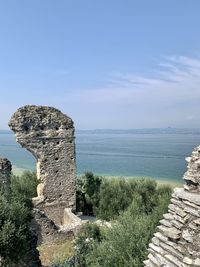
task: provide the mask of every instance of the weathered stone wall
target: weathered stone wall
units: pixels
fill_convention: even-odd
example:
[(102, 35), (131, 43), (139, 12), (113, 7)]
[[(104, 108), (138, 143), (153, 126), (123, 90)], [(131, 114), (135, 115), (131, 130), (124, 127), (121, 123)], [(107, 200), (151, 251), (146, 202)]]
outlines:
[(200, 266), (200, 146), (193, 151), (192, 156), (186, 159), (188, 163), (188, 169), (184, 176), (186, 184), (183, 188), (177, 188), (175, 189), (171, 199), (171, 203), (168, 208), (168, 213), (163, 215), (163, 219), (160, 222), (160, 226), (157, 227), (158, 232), (154, 234), (152, 241), (149, 245), (149, 251), (148, 260), (145, 261), (145, 266), (148, 267), (195, 267)]
[(38, 245), (45, 244), (61, 243), (68, 240), (72, 240), (74, 237), (74, 232), (72, 228), (70, 227), (66, 228), (66, 229), (61, 226), (55, 225), (55, 224), (52, 220), (48, 218), (44, 212), (37, 209), (33, 209), (33, 218), (31, 223), (31, 227), (36, 234), (37, 232)]
[(75, 144), (74, 139), (74, 128), (72, 119), (53, 107), (28, 105), (17, 110), (12, 117), (9, 123), (10, 128), (15, 132), (17, 141), (34, 155), (37, 161), (37, 176), (40, 181), (37, 189), (38, 197), (33, 200), (36, 208), (45, 212), (45, 213), (55, 224), (63, 224), (64, 208), (69, 207), (75, 210), (76, 200), (75, 180), (76, 174)]
[(9, 160), (5, 158), (0, 158), (0, 183), (4, 190), (8, 191), (10, 186), (10, 182), (12, 166)]
[[(72, 119), (67, 116), (60, 111), (52, 107), (28, 105), (17, 110), (12, 117), (9, 123), (10, 128), (15, 132), (17, 141), (25, 148), (33, 154), (37, 161), (37, 177), (39, 180), (39, 184), (37, 188), (37, 192), (38, 196), (32, 199), (34, 207), (33, 212), (34, 218), (31, 224), (32, 229), (37, 233), (38, 240), (38, 244), (50, 244), (64, 241), (73, 237), (77, 230), (82, 225), (82, 221), (74, 215), (71, 211), (75, 211), (76, 203), (76, 165), (74, 133), (74, 127)], [(70, 225), (69, 221), (73, 222)]]

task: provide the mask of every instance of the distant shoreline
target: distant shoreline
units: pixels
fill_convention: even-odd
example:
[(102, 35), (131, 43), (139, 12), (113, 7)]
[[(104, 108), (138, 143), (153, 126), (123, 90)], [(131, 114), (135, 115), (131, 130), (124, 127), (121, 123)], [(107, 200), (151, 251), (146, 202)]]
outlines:
[[(128, 179), (147, 179), (154, 180), (156, 181), (158, 185), (171, 185), (173, 188), (179, 186), (179, 187), (183, 185), (184, 181), (183, 180), (179, 181), (170, 179), (169, 180), (165, 178), (157, 178), (145, 176), (130, 176), (114, 175), (94, 174), (96, 173), (93, 174), (98, 175), (106, 178), (115, 179), (121, 178)], [(15, 166), (14, 165), (12, 170), (14, 175), (17, 175), (21, 176), (24, 171), (31, 171), (33, 170), (22, 168)], [(84, 175), (82, 174), (78, 174), (78, 176)]]
[[(76, 129), (76, 134), (185, 134), (183, 135), (188, 134), (200, 135), (200, 128), (174, 128), (169, 127), (165, 128), (140, 128), (120, 129)], [(14, 135), (14, 133), (9, 129), (0, 129), (0, 134), (10, 134)]]
[(157, 178), (145, 176), (119, 176), (115, 175), (117, 176), (107, 175), (101, 175), (102, 177), (114, 179), (122, 178), (130, 180), (131, 179), (139, 180), (140, 179), (147, 179), (156, 181), (158, 185), (169, 185), (173, 187), (173, 188), (178, 186), (179, 187), (183, 185), (184, 184), (184, 180), (176, 181), (178, 180), (170, 180), (172, 179), (167, 180), (165, 177), (165, 179), (161, 178)]

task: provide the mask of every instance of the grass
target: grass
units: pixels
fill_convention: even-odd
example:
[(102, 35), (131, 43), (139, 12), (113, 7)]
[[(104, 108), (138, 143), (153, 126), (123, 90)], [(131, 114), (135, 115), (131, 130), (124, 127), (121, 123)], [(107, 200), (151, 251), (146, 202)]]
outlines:
[(40, 253), (40, 257), (42, 264), (42, 265), (47, 266), (54, 264), (59, 263), (63, 261), (72, 256), (73, 256), (74, 250), (72, 241), (67, 241), (63, 243), (54, 244), (50, 245), (41, 245), (38, 249)]

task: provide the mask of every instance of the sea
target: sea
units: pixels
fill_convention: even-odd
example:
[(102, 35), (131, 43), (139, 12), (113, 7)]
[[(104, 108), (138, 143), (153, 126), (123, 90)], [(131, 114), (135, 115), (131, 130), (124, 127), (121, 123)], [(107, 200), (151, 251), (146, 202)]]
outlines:
[[(200, 129), (179, 129), (168, 128), (164, 129), (139, 129), (117, 130), (104, 129), (96, 130), (76, 130), (76, 147), (77, 173), (82, 174), (87, 171), (91, 171), (95, 174), (99, 175), (125, 177), (143, 178), (153, 178), (159, 180), (171, 181), (178, 182), (182, 181), (182, 177), (187, 168), (185, 158), (191, 155), (193, 149), (200, 144)], [(23, 148), (16, 142), (14, 134), (8, 130), (0, 130), (0, 157), (6, 157), (12, 162), (14, 171), (19, 171), (28, 170), (35, 171), (36, 165), (36, 161), (29, 151)]]

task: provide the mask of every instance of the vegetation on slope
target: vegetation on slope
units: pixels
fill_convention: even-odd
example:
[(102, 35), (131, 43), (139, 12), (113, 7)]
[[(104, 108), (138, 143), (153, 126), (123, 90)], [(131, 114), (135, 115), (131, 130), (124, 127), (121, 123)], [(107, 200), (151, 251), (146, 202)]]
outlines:
[[(87, 173), (79, 179), (78, 188), (79, 192), (77, 205), (81, 204), (78, 208), (84, 213), (88, 214), (88, 204), (91, 213), (104, 220), (110, 220), (112, 228), (100, 227), (95, 224), (90, 224), (86, 225), (76, 238), (75, 256), (65, 263), (55, 266), (64, 267), (68, 266), (79, 267), (95, 267), (106, 266), (113, 267), (130, 266), (134, 267), (143, 266), (143, 262), (147, 255), (147, 249), (149, 242), (152, 237), (158, 223), (162, 216), (167, 210), (172, 189), (168, 186), (157, 186), (156, 181), (148, 180), (104, 179), (93, 175), (92, 173)], [(80, 184), (85, 185), (81, 187)]]
[(30, 198), (36, 195), (36, 184), (37, 182), (35, 174), (29, 172), (25, 172), (21, 177), (16, 176), (12, 176), (11, 181), (11, 187), (9, 192), (4, 192), (2, 187), (0, 190), (0, 256), (2, 261), (3, 261), (1, 266), (16, 266), (17, 263), (24, 260), (22, 259), (26, 256), (29, 249), (30, 234), (28, 225), (31, 219), (31, 203)]
[[(75, 249), (74, 256), (69, 260), (67, 259), (62, 263), (55, 265), (61, 267), (71, 266), (76, 267), (94, 267), (107, 266), (111, 267), (132, 266), (134, 267), (143, 266), (143, 261), (146, 257), (148, 244), (163, 213), (166, 212), (172, 189), (168, 186), (157, 186), (156, 182), (151, 180), (117, 179), (107, 179), (96, 176), (92, 173), (88, 172), (77, 180), (77, 210), (82, 212), (87, 215), (94, 215), (103, 220), (110, 221), (112, 228), (100, 227), (95, 224), (87, 224), (78, 235), (75, 241)], [(25, 257), (28, 252), (29, 247), (30, 235), (28, 226), (31, 219), (31, 211), (32, 207), (30, 199), (36, 195), (36, 190), (37, 180), (35, 174), (27, 172), (20, 176), (12, 176), (10, 192), (6, 192), (0, 191), (0, 255), (4, 260), (3, 266), (10, 267), (16, 266)], [(66, 248), (66, 254), (62, 252), (62, 257), (55, 259), (59, 262), (64, 259), (65, 255), (69, 255)]]

